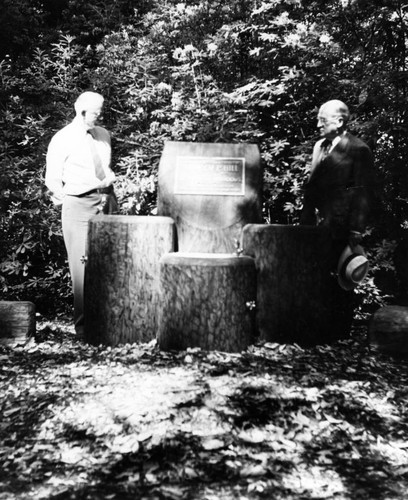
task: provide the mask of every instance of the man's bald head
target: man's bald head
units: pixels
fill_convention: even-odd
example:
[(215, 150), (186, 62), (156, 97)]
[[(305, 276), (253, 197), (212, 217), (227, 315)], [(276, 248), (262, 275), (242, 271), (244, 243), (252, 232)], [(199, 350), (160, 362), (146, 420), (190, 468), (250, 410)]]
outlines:
[(342, 117), (344, 124), (347, 124), (350, 118), (350, 114), (348, 106), (340, 100), (334, 99), (328, 101), (321, 106), (319, 112), (328, 116), (333, 117), (338, 116)]

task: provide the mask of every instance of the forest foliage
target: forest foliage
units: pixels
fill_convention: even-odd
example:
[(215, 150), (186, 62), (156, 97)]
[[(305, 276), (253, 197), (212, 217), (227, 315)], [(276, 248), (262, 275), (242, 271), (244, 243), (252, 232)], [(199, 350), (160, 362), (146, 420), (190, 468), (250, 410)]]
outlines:
[(320, 104), (331, 98), (343, 99), (352, 110), (351, 130), (373, 147), (379, 194), (372, 223), (364, 238), (371, 265), (370, 277), (358, 290), (363, 299), (363, 312), (369, 312), (384, 303), (406, 300), (408, 281), (407, 255), (408, 203), (407, 161), (408, 156), (407, 111), (408, 89), (407, 50), (408, 6), (397, 0), (370, 2), (363, 0), (202, 0), (181, 2), (152, 0), (0, 0), (0, 64), (0, 298), (4, 300), (32, 300), (43, 315), (57, 312), (70, 305), (69, 277), (60, 224), (60, 209), (53, 206), (44, 186), (45, 153), (51, 136), (73, 118), (73, 101), (82, 90), (95, 89), (107, 98), (103, 120), (113, 137), (113, 168), (118, 176), (116, 188), (122, 214), (139, 215), (155, 214), (158, 164), (165, 141), (246, 142), (259, 144), (264, 168), (264, 218), (267, 223), (297, 224), (301, 207), (302, 186), (307, 175), (313, 143), (316, 139), (316, 112)]

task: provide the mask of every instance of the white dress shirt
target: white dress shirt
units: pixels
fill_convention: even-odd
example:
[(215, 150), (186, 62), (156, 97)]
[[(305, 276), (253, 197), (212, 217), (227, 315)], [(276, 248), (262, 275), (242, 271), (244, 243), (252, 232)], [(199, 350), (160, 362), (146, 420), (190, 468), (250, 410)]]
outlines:
[(92, 134), (95, 140), (95, 147), (100, 157), (101, 163), (106, 176), (102, 181), (96, 177), (93, 157), (87, 136), (87, 130), (80, 118), (76, 117), (73, 121), (55, 134), (49, 143), (46, 159), (46, 165), (45, 184), (51, 192), (52, 198), (55, 204), (61, 204), (65, 195), (79, 195), (98, 188), (108, 187), (115, 179), (115, 175), (110, 168), (111, 154), (111, 145), (110, 134), (105, 128), (97, 126), (92, 129)]

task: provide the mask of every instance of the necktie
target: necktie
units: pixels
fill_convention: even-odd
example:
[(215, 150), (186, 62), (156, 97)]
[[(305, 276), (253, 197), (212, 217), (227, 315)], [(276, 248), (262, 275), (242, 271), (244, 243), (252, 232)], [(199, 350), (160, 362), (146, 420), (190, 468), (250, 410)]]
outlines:
[(102, 165), (101, 159), (96, 147), (94, 136), (93, 137), (92, 131), (88, 130), (87, 132), (87, 136), (91, 151), (94, 164), (95, 172), (96, 177), (100, 180), (103, 180), (106, 176), (104, 171)]
[(332, 143), (333, 142), (329, 139), (325, 139), (321, 144), (321, 148), (320, 161), (321, 162), (328, 156)]

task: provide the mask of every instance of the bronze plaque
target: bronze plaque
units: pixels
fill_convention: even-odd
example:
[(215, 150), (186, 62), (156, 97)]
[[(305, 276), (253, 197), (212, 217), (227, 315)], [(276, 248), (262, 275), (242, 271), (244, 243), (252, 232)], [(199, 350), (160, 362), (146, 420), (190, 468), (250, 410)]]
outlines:
[(215, 157), (179, 156), (177, 158), (175, 174), (175, 186), (174, 190), (175, 194), (216, 195), (224, 195), (245, 196), (245, 158), (237, 157), (238, 158)]

